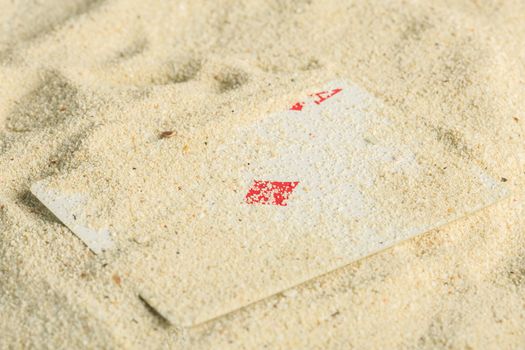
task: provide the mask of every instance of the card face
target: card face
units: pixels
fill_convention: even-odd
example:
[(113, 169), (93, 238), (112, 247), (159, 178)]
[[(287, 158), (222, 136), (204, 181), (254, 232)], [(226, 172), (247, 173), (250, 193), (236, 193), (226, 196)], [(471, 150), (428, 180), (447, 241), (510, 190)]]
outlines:
[(97, 230), (87, 226), (83, 217), (86, 200), (84, 196), (78, 194), (69, 196), (47, 187), (45, 181), (34, 183), (31, 187), (31, 192), (66, 226), (92, 250), (96, 255), (106, 250), (113, 248), (113, 243), (110, 236), (109, 230), (105, 228)]
[(172, 323), (181, 326), (191, 326), (219, 316), (389, 247), (398, 242), (428, 231), (493, 203), (505, 195), (505, 189), (474, 164), (448, 149), (428, 132), (408, 129), (391, 121), (382, 114), (382, 103), (358, 86), (335, 80), (282, 111), (248, 124), (208, 128), (194, 135), (182, 151), (167, 152), (153, 145), (149, 151), (135, 151), (131, 158), (115, 164), (102, 164), (101, 168), (124, 167), (130, 162), (143, 162), (154, 154), (153, 176), (130, 176), (113, 172), (120, 177), (110, 195), (97, 192), (96, 181), (82, 183), (82, 166), (74, 173), (54, 181), (46, 191), (78, 192), (93, 202), (84, 208), (85, 227), (108, 226), (116, 242), (143, 235), (150, 239), (148, 246), (129, 252), (140, 296)]

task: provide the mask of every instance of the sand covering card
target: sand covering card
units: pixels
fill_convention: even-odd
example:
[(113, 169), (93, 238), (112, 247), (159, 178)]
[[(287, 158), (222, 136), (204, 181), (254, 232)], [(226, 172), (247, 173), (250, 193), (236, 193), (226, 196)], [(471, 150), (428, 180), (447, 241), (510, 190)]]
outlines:
[[(148, 247), (129, 251), (140, 296), (175, 325), (188, 326), (200, 323), (281, 291), (453, 220), (493, 203), (505, 195), (503, 187), (480, 169), (424, 130), (413, 130), (392, 122), (381, 114), (381, 102), (356, 85), (333, 81), (283, 112), (273, 114), (252, 123), (209, 128), (198, 133), (188, 140), (184, 152), (153, 149), (137, 151), (121, 164), (105, 164), (101, 167), (124, 167), (125, 163), (150, 158), (163, 160), (151, 165), (152, 176), (130, 176), (123, 172), (121, 181), (116, 181), (111, 199), (101, 191), (96, 182), (81, 176), (83, 168), (76, 169), (77, 176), (63, 177), (47, 185), (38, 185), (35, 193), (48, 207), (50, 190), (72, 195), (76, 190), (92, 202), (83, 208), (82, 228), (108, 226), (114, 240), (137, 235), (153, 237)], [(69, 223), (72, 216), (62, 213), (59, 218), (93, 249), (93, 240), (87, 240)]]

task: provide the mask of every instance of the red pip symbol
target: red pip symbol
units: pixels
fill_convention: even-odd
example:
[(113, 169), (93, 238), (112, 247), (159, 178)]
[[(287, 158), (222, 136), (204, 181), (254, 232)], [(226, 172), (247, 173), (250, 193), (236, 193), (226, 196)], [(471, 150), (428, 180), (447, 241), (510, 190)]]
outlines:
[(251, 204), (276, 205), (281, 206), (285, 206), (287, 205), (286, 201), (289, 197), (299, 182), (287, 182), (273, 181), (255, 180), (245, 197), (246, 203)]
[(301, 111), (303, 108), (305, 104), (305, 102), (297, 102), (297, 103), (293, 105), (290, 109), (291, 110), (297, 111)]

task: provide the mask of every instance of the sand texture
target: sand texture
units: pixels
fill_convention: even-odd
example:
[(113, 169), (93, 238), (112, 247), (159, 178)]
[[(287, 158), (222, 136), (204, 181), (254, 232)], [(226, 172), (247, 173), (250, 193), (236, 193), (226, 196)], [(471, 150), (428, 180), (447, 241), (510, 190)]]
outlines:
[[(0, 0), (0, 259), (0, 348), (298, 348), (517, 349), (525, 347), (525, 3), (521, 1), (137, 1), (133, 0), (17, 1)], [(380, 218), (374, 224), (394, 242), (414, 221), (434, 230), (349, 265), (349, 246), (360, 238), (334, 236), (320, 218), (322, 230), (300, 230), (298, 222), (317, 213), (311, 206), (296, 210), (298, 217), (283, 231), (268, 208), (294, 210), (292, 199), (309, 198), (300, 183), (285, 207), (260, 206), (248, 214), (241, 194), (239, 209), (209, 210), (198, 201), (237, 200), (234, 192), (205, 197), (221, 183), (246, 193), (242, 180), (270, 168), (259, 161), (247, 163), (253, 149), (280, 159), (281, 153), (265, 143), (278, 123), (267, 117), (292, 105), (305, 94), (336, 80), (354, 83), (383, 104), (377, 118), (367, 119), (363, 144), (394, 147), (389, 157), (398, 162), (374, 163), (362, 173), (387, 173), (370, 194)], [(107, 226), (114, 242), (106, 252), (94, 253), (31, 193), (31, 186), (42, 180), (61, 193), (86, 195), (84, 220), (96, 229)], [(228, 231), (238, 227), (239, 214), (268, 225), (263, 237), (246, 225), (247, 238), (228, 241)], [(346, 151), (369, 158), (375, 153), (342, 138)], [(287, 234), (278, 251), (268, 233)], [(206, 257), (206, 264), (192, 265), (200, 253)], [(255, 124), (263, 140), (250, 138)], [(330, 216), (334, 223), (346, 222), (347, 216)], [(424, 171), (428, 179), (415, 181)], [(161, 311), (161, 317), (144, 299)], [(335, 162), (345, 156), (335, 152)]]

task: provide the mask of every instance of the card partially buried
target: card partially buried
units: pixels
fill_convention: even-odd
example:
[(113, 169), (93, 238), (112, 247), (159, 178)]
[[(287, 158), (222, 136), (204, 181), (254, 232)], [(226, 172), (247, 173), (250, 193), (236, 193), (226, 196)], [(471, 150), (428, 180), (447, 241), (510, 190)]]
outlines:
[[(98, 172), (84, 164), (71, 173), (36, 185), (34, 194), (53, 211), (52, 202), (67, 200), (68, 196), (80, 196), (83, 200), (80, 226), (72, 222), (67, 212), (68, 205), (61, 205), (58, 217), (93, 250), (125, 246), (129, 256), (130, 272), (141, 297), (172, 323), (181, 326), (191, 326), (219, 316), (308, 280), (456, 219), (493, 203), (505, 195), (504, 188), (467, 157), (427, 130), (412, 129), (389, 120), (384, 114), (381, 102), (359, 87), (340, 81), (334, 81), (308, 95), (285, 110), (250, 123), (205, 128), (185, 140), (152, 143), (144, 149), (130, 149), (130, 157), (99, 165)], [(111, 191), (101, 191), (102, 174), (110, 174)], [(147, 168), (133, 172), (116, 170), (130, 168), (130, 164), (147, 164)], [(97, 244), (96, 232), (104, 232)], [(132, 239), (146, 244), (131, 244)]]

